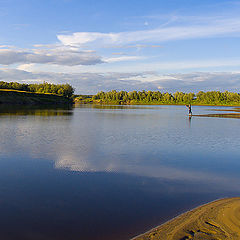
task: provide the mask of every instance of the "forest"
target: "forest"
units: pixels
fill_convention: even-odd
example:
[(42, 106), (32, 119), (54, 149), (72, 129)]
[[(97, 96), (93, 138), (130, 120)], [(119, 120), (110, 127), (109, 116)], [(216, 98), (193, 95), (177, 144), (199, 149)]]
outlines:
[(67, 97), (68, 98), (72, 97), (73, 93), (74, 93), (74, 89), (71, 85), (67, 84), (51, 84), (46, 82), (38, 84), (27, 84), (15, 82), (8, 82), (0, 81), (0, 89), (9, 89), (21, 91), (25, 91), (35, 93), (40, 93), (55, 94), (61, 96)]
[(109, 104), (185, 104), (220, 105), (240, 105), (240, 94), (238, 93), (226, 91), (222, 92), (218, 91), (211, 91), (205, 92), (201, 91), (195, 94), (191, 92), (189, 93), (180, 92), (170, 93), (167, 92), (163, 93), (159, 91), (134, 91), (130, 92), (113, 90), (109, 92), (100, 92), (92, 97), (92, 101), (96, 103)]
[(129, 92), (125, 91), (118, 91), (114, 90), (107, 92), (102, 91), (94, 95), (74, 95), (74, 89), (71, 85), (67, 84), (53, 84), (45, 82), (38, 84), (29, 84), (14, 82), (8, 82), (0, 81), (0, 89), (5, 89), (23, 91), (35, 93), (40, 93), (53, 94), (70, 98), (75, 98), (75, 102), (84, 103), (116, 104), (182, 104), (217, 105), (240, 105), (240, 94), (236, 92), (232, 92), (226, 91), (222, 92), (218, 91), (209, 91), (205, 92), (201, 91), (197, 93), (190, 92), (190, 93), (179, 92), (172, 93), (156, 91), (133, 91)]

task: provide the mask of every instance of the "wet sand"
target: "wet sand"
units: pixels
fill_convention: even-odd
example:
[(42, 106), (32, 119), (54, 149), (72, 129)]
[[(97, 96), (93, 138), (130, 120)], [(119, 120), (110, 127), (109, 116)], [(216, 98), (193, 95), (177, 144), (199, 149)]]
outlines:
[(146, 233), (136, 237), (131, 240), (185, 240), (189, 239), (196, 240), (240, 240), (240, 197), (237, 198), (228, 198), (215, 201), (201, 206), (183, 214), (173, 219), (158, 227), (153, 229)]
[(235, 108), (227, 109), (211, 109), (211, 111), (215, 111), (228, 112), (230, 113), (226, 113), (208, 114), (192, 115), (192, 116), (203, 117), (210, 117), (227, 118), (240, 118), (240, 108), (236, 107)]
[(226, 118), (240, 118), (240, 113), (230, 113), (226, 114), (207, 114), (197, 115), (193, 115), (191, 116), (204, 117), (211, 117)]

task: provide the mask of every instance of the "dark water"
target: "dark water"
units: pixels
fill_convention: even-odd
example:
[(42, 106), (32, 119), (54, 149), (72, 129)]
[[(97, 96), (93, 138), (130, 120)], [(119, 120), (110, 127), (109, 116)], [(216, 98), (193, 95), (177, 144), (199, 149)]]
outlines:
[[(69, 109), (14, 108), (0, 106), (0, 239), (9, 240), (23, 239), (46, 240), (78, 239), (85, 240), (125, 240), (143, 232), (187, 210), (217, 198), (240, 195), (240, 119), (209, 118), (197, 117), (188, 118), (185, 106), (113, 106), (103, 107), (85, 106)], [(217, 108), (211, 107), (193, 107), (194, 114), (208, 114)]]

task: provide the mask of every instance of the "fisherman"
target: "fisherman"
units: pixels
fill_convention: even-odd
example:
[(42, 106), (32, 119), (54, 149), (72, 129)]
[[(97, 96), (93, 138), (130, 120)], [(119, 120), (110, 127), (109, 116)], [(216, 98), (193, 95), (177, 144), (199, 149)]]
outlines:
[(187, 105), (184, 105), (188, 108), (189, 112), (189, 116), (192, 116), (192, 111), (191, 104)]

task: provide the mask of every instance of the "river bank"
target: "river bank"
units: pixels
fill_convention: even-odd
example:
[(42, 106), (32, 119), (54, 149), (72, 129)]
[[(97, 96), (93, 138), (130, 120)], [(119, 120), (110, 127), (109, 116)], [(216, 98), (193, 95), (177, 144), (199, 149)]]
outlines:
[(240, 228), (239, 224), (240, 220), (240, 197), (236, 198), (229, 198), (217, 200), (201, 206), (196, 208), (177, 217), (153, 229), (148, 232), (134, 238), (131, 240), (158, 240), (162, 239), (167, 240), (183, 240), (192, 239), (219, 240), (217, 239), (226, 240), (235, 240), (240, 239)]
[(66, 97), (60, 96), (53, 94), (33, 93), (32, 92), (13, 90), (1, 89), (0, 92), (0, 104), (22, 105), (59, 105), (72, 104), (72, 100)]

